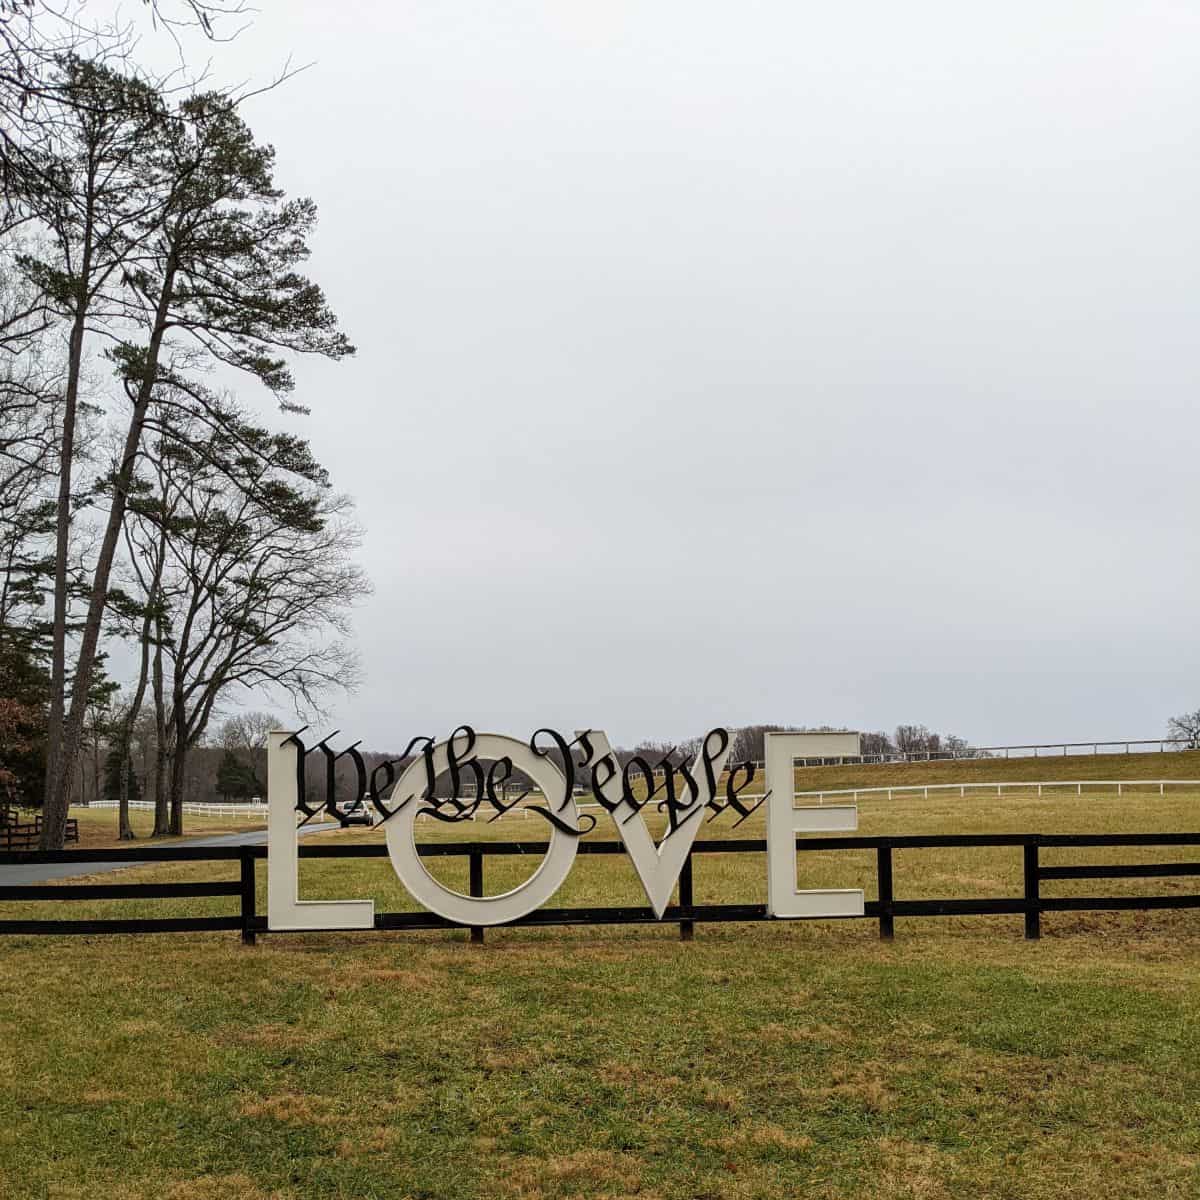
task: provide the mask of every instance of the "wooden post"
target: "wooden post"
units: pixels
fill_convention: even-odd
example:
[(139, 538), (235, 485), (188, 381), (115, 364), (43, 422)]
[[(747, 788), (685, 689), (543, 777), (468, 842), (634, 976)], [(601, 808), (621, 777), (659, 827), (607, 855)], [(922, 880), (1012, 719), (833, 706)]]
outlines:
[[(482, 852), (474, 851), (469, 854), (469, 894), (473, 897), (480, 897), (484, 896), (483, 883), (483, 857)], [(484, 942), (484, 927), (474, 926), (470, 930), (470, 942), (478, 944)]]
[[(693, 891), (693, 859), (690, 852), (682, 868), (679, 878), (679, 897), (681, 907), (690, 907), (694, 904)], [(694, 937), (694, 921), (684, 918), (680, 923), (680, 941), (691, 941)]]
[(877, 882), (880, 911), (879, 916), (879, 935), (881, 939), (890, 941), (894, 939), (893, 880), (893, 871), (892, 850), (891, 846), (879, 846), (877, 850)]
[(1040, 892), (1039, 849), (1036, 842), (1030, 842), (1023, 847), (1024, 877), (1024, 898), (1026, 903), (1025, 918), (1025, 938), (1029, 940), (1040, 939)]
[(256, 941), (256, 933), (253, 927), (253, 921), (256, 914), (256, 883), (255, 860), (250, 847), (243, 847), (240, 856), (240, 876), (241, 890), (240, 894), (241, 938), (244, 945), (254, 945)]

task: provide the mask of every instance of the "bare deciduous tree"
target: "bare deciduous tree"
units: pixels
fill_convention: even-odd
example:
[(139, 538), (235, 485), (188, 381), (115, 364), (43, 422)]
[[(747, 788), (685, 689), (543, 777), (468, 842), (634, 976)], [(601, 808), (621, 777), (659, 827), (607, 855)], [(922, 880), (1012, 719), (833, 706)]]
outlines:
[(1200, 749), (1200, 708), (1192, 712), (1183, 713), (1169, 719), (1168, 724), (1168, 732), (1171, 737), (1185, 740), (1190, 749)]
[[(63, 56), (70, 55), (110, 64), (127, 62), (137, 40), (137, 24), (110, 18), (84, 0), (0, 0), (0, 175), (7, 188), (14, 186), (23, 164), (23, 154), (29, 143), (37, 140), (45, 122), (67, 102), (81, 106), (90, 103), (78, 97), (66, 102), (56, 69)], [(251, 9), (241, 0), (140, 0), (153, 26), (165, 30), (180, 47), (179, 32), (188, 27), (198, 28), (211, 41), (231, 41), (245, 26)]]
[(270, 732), (281, 727), (279, 718), (270, 713), (261, 711), (238, 713), (224, 722), (220, 732), (220, 744), (227, 749), (251, 752), (265, 749)]
[(864, 732), (861, 736), (862, 755), (869, 758), (885, 758), (896, 751), (889, 735), (882, 731)]
[(919, 753), (932, 754), (939, 751), (941, 743), (940, 736), (923, 725), (911, 724), (897, 725), (894, 735), (895, 744), (899, 752), (906, 755)]
[[(316, 709), (327, 689), (353, 687), (357, 676), (357, 660), (347, 644), (349, 610), (369, 586), (352, 559), (361, 537), (349, 500), (329, 491), (323, 472), (299, 442), (243, 425), (227, 425), (224, 437), (211, 437), (201, 450), (176, 422), (173, 440), (154, 443), (155, 492), (138, 494), (126, 520), (128, 545), (136, 559), (145, 610), (155, 612), (156, 705), (163, 711), (161, 744), (170, 763), (171, 831), (180, 832), (186, 760), (231, 689), (268, 690), (289, 697), (298, 708)], [(227, 723), (225, 731), (253, 749), (277, 723), (268, 714), (248, 714)]]

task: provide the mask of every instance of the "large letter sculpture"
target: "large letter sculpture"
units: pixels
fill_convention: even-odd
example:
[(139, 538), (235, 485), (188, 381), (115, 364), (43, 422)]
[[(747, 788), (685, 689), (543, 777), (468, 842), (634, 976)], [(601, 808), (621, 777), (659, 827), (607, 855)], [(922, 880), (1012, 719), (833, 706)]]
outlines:
[(765, 738), (765, 784), (767, 795), (768, 910), (774, 918), (854, 917), (864, 914), (864, 892), (860, 889), (797, 889), (796, 833), (854, 832), (858, 827), (856, 806), (816, 806), (797, 809), (794, 804), (794, 759), (802, 757), (817, 758), (858, 756), (861, 750), (859, 734), (766, 733)]
[[(680, 807), (657, 847), (635, 800), (632, 804), (621, 774), (614, 771), (598, 786), (608, 805), (617, 830), (642, 884), (656, 917), (662, 918), (683, 867), (701, 826), (703, 814), (714, 797), (713, 793), (730, 753), (730, 740), (725, 736), (723, 746), (708, 762), (709, 769), (705, 770), (706, 744), (701, 746), (689, 774), (697, 790), (688, 804)], [(589, 735), (596, 752), (593, 762), (615, 761), (607, 736), (599, 731)]]
[(371, 929), (374, 924), (374, 901), (300, 901), (298, 897), (298, 833), (296, 821), (297, 804), (300, 799), (298, 772), (301, 751), (288, 733), (272, 732), (268, 740), (268, 831), (269, 843), (268, 866), (268, 926), (273, 931), (306, 931), (328, 929)]
[[(401, 774), (390, 796), (397, 807), (384, 824), (389, 854), (396, 873), (412, 896), (428, 910), (464, 925), (485, 926), (511, 922), (543, 905), (558, 890), (574, 864), (579, 834), (565, 832), (556, 821), (551, 827), (549, 849), (539, 868), (529, 879), (507, 893), (493, 897), (474, 897), (450, 890), (433, 877), (423, 865), (415, 845), (415, 820), (423, 808), (429, 773), (426, 763), (419, 757)], [(534, 754), (529, 745), (503, 735), (477, 734), (471, 758), (496, 761), (508, 758), (510, 765), (528, 776), (548, 800), (565, 792), (565, 780), (552, 761)], [(555, 812), (559, 822), (578, 832), (578, 813), (573, 797), (567, 795)], [(432, 748), (432, 770), (435, 777), (449, 769), (450, 742), (441, 742)]]
[[(405, 767), (385, 803), (371, 782), (372, 800), (383, 815), (388, 853), (400, 881), (423, 907), (463, 926), (487, 926), (515, 922), (546, 903), (562, 885), (573, 866), (582, 830), (573, 792), (577, 769), (588, 768), (595, 800), (611, 816), (657, 918), (663, 918), (706, 811), (716, 814), (731, 807), (746, 817), (755, 810), (738, 803), (736, 794), (754, 778), (753, 764), (743, 763), (727, 778), (723, 802), (715, 794), (729, 755), (730, 738), (724, 728), (709, 731), (692, 765), (674, 764), (669, 753), (656, 767), (636, 755), (622, 766), (602, 731), (583, 731), (571, 745), (553, 731), (545, 730), (565, 760), (562, 771), (534, 737), (529, 743), (460, 726), (449, 740), (433, 745), (429, 739), (413, 739), (426, 747)], [(472, 820), (483, 802), (496, 808), (498, 816), (512, 807), (494, 786), (514, 775), (528, 779), (545, 800), (545, 807), (528, 806), (551, 824), (547, 854), (531, 877), (507, 893), (491, 897), (465, 895), (444, 886), (424, 867), (415, 840), (417, 818), (426, 814), (444, 821)], [(767, 733), (765, 771), (769, 914), (778, 918), (849, 917), (865, 914), (862, 889), (799, 890), (796, 885), (796, 834), (856, 831), (857, 806), (794, 807), (794, 759), (858, 756), (859, 735)], [(322, 807), (345, 823), (346, 816), (333, 801), (333, 767), (328, 770), (326, 802), (313, 808), (302, 795), (305, 754), (297, 736), (274, 731), (269, 738), (268, 928), (280, 931), (373, 928), (375, 921), (373, 901), (303, 901), (299, 900), (297, 810), (313, 818)], [(656, 845), (641, 811), (650, 803), (667, 814), (667, 829)], [(469, 805), (458, 800), (463, 767), (476, 774), (476, 790)], [(435, 783), (448, 774), (454, 795), (438, 799)], [(356, 756), (361, 804), (367, 779), (361, 759)], [(641, 774), (644, 794), (634, 791), (632, 777)], [(583, 761), (570, 757), (578, 744)]]

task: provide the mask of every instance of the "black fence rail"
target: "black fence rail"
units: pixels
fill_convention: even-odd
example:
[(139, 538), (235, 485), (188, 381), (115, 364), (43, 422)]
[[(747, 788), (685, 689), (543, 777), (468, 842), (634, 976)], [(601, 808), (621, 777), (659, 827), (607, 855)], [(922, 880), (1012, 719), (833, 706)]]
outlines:
[[(1063, 835), (1031, 834), (804, 838), (796, 844), (798, 853), (838, 850), (875, 852), (877, 899), (865, 901), (863, 918), (877, 921), (880, 938), (893, 938), (896, 918), (1009, 914), (1023, 917), (1025, 938), (1040, 938), (1043, 912), (1200, 909), (1200, 894), (1043, 897), (1041, 882), (1056, 880), (1148, 879), (1187, 876), (1200, 878), (1200, 861), (1117, 864), (1042, 865), (1039, 854), (1047, 848), (1200, 847), (1200, 832)], [(52, 919), (0, 919), (0, 934), (102, 934), (237, 930), (248, 945), (268, 930), (266, 917), (257, 911), (256, 862), (266, 858), (266, 846), (126, 848), (0, 854), (0, 882), (6, 865), (77, 863), (81, 874), (94, 863), (150, 864), (210, 862), (238, 862), (239, 878), (199, 882), (0, 884), (0, 903), (229, 897), (240, 902), (237, 915), (156, 918)], [(894, 855), (897, 850), (1004, 847), (1020, 852), (1023, 887), (1021, 896), (898, 900), (894, 891)], [(764, 840), (716, 839), (696, 842), (679, 877), (679, 903), (668, 907), (661, 923), (648, 906), (540, 908), (511, 923), (516, 926), (677, 923), (683, 940), (691, 940), (696, 922), (741, 922), (771, 920), (764, 904), (694, 903), (694, 860), (699, 854), (766, 853)], [(418, 848), (423, 857), (468, 857), (469, 895), (484, 896), (484, 859), (493, 856), (541, 857), (549, 847), (547, 842), (426, 843)], [(420, 911), (375, 914), (375, 930), (425, 930), (463, 927), (436, 914)], [(377, 844), (300, 846), (301, 859), (347, 859), (387, 857), (387, 847)], [(580, 855), (626, 854), (620, 841), (581, 841)], [(471, 941), (483, 941), (484, 928), (470, 927)]]
[[(0, 806), (0, 849), (7, 851), (37, 849), (41, 838), (43, 817), (39, 814), (34, 816), (31, 821), (23, 821), (19, 813), (6, 806)], [(68, 818), (65, 825), (64, 840), (69, 843), (79, 841), (78, 822), (77, 818)]]

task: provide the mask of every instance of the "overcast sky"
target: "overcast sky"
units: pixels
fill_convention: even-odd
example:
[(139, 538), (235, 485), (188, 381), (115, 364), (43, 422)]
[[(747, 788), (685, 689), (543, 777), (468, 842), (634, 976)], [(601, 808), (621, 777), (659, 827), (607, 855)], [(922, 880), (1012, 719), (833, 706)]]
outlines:
[(700, 0), (385, 3), (263, 0), (251, 29), (213, 52), (215, 78), (265, 80), (290, 56), (313, 67), (245, 110), (257, 134), (277, 146), (280, 183), (322, 209), (312, 266), (360, 351), (351, 363), (300, 365), (298, 397), (313, 415), (290, 421), (356, 500), (368, 533), (362, 559), (376, 587), (355, 618), (367, 680), (357, 696), (335, 703), (335, 724), (381, 749), (460, 723), (525, 736), (537, 725), (605, 727), (616, 741), (686, 735), (717, 724), (827, 722), (872, 730), (914, 720), (982, 742), (1159, 736), (1170, 714), (1200, 705), (1198, 403), (1200, 7), (1179, 3), (716, 3)]

